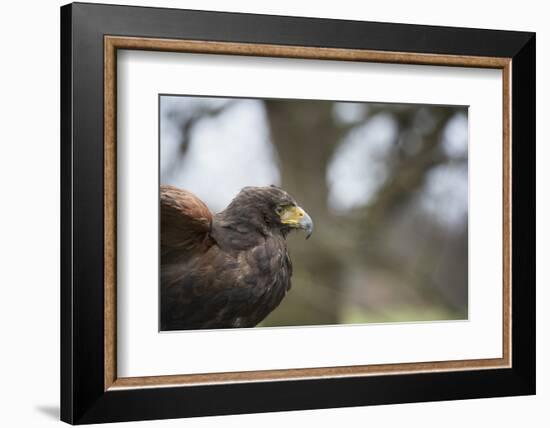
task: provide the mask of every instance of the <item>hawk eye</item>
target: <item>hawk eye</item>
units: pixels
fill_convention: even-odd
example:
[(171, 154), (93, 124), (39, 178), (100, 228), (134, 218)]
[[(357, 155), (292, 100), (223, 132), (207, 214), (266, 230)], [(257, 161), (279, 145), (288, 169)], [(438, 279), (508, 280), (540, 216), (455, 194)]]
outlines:
[(285, 209), (281, 206), (277, 206), (275, 210), (278, 215), (282, 214), (284, 210)]

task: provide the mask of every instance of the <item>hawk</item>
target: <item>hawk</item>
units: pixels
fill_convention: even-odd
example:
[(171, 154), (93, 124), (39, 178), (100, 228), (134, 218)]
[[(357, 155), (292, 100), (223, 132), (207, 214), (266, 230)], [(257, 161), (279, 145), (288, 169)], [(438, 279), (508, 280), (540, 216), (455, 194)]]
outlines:
[(291, 230), (304, 229), (308, 239), (314, 230), (312, 219), (287, 192), (276, 186), (243, 188), (223, 211), (214, 215), (200, 199), (189, 191), (168, 185), (160, 185), (160, 233), (161, 237), (160, 262), (160, 330), (214, 329), (219, 328), (254, 327), (278, 306), (291, 286), (292, 265), (285, 239)]

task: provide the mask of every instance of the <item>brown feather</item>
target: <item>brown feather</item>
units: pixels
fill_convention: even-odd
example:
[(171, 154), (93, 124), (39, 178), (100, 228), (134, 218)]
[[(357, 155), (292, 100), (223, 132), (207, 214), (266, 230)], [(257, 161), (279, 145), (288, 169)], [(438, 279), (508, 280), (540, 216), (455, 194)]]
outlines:
[(162, 256), (165, 262), (175, 258), (181, 261), (182, 256), (189, 257), (198, 252), (203, 252), (213, 243), (208, 240), (212, 222), (212, 215), (207, 206), (191, 192), (168, 185), (161, 185), (160, 192), (161, 242)]

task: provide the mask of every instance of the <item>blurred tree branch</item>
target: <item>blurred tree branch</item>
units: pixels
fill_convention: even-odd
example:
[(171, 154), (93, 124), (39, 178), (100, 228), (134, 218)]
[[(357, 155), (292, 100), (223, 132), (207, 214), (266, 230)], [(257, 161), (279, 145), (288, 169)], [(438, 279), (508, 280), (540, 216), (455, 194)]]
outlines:
[(176, 172), (180, 165), (181, 161), (185, 156), (190, 146), (192, 133), (196, 126), (202, 121), (206, 119), (210, 119), (220, 115), (235, 104), (239, 100), (235, 99), (226, 102), (220, 106), (214, 107), (210, 105), (202, 105), (196, 108), (190, 109), (176, 109), (172, 110), (167, 113), (167, 119), (177, 124), (180, 136), (179, 141), (177, 155), (167, 163), (165, 169), (166, 176), (171, 176)]

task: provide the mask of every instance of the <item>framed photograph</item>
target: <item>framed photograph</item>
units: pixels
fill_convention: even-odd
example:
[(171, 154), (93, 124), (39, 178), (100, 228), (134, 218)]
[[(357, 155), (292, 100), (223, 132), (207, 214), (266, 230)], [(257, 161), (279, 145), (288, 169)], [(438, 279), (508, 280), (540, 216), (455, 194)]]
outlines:
[(61, 420), (75, 424), (535, 394), (535, 37), (533, 33), (75, 3), (61, 7), (61, 249)]

